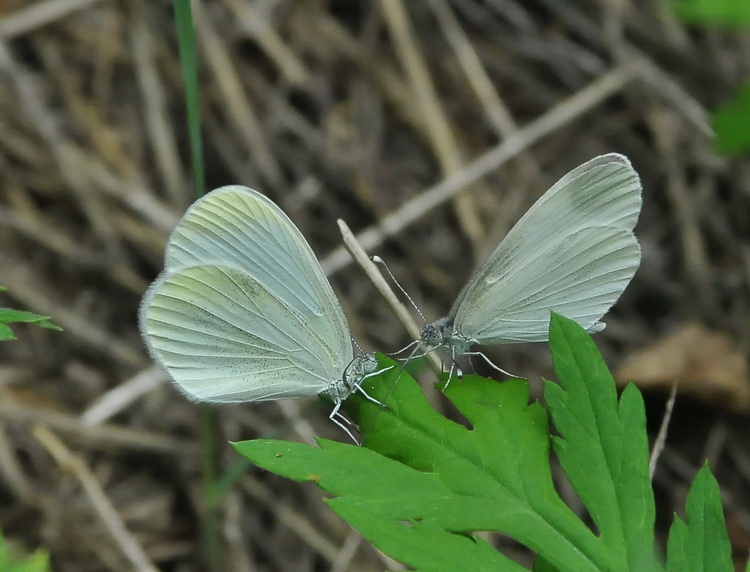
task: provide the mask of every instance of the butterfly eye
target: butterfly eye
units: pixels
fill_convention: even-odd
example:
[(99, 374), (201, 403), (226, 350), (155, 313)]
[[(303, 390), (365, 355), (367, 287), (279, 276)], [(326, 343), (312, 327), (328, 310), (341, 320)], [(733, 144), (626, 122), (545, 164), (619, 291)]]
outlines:
[(373, 354), (364, 354), (362, 361), (362, 374), (366, 375), (374, 373), (378, 367), (378, 362), (376, 356)]
[(433, 324), (428, 324), (423, 326), (420, 332), (420, 339), (423, 344), (430, 347), (440, 346), (443, 342), (443, 337), (438, 327)]

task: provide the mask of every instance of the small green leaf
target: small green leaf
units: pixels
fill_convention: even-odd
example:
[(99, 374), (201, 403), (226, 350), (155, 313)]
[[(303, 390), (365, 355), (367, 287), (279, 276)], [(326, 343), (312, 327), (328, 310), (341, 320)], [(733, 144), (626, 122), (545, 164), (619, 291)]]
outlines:
[(676, 13), (686, 21), (704, 24), (714, 24), (732, 27), (750, 26), (750, 3), (746, 0), (673, 0), (672, 4)]
[(16, 338), (11, 328), (1, 323), (0, 324), (0, 341), (7, 341), (16, 339)]
[(191, 160), (195, 189), (195, 197), (199, 198), (205, 194), (205, 165), (201, 132), (201, 112), (199, 94), (198, 69), (198, 58), (191, 2), (183, 0), (172, 0), (175, 14), (175, 22), (178, 38), (180, 68), (185, 90), (184, 91), (187, 116), (188, 136), (190, 148)]
[(24, 555), (10, 546), (0, 534), (0, 569), (3, 572), (49, 572), (49, 558), (46, 552), (39, 550), (30, 555)]
[(676, 516), (670, 531), (667, 546), (667, 571), (700, 572), (708, 570), (724, 570), (728, 572), (734, 569), (731, 556), (731, 547), (726, 529), (718, 485), (708, 466), (704, 466), (696, 475), (687, 497), (685, 522)]
[[(348, 400), (361, 427), (372, 427), (365, 437), (365, 448), (320, 439), (320, 450), (306, 445), (264, 440), (236, 443), (239, 452), (261, 467), (294, 480), (314, 481), (324, 490), (338, 497), (328, 503), (376, 546), (414, 568), (432, 570), (458, 569), (481, 570), (491, 565), (511, 570), (512, 562), (470, 534), (476, 531), (498, 531), (517, 540), (562, 570), (616, 569), (616, 561), (608, 550), (559, 498), (553, 484), (549, 462), (549, 440), (546, 413), (538, 403), (529, 404), (528, 384), (523, 380), (512, 380), (501, 383), (472, 376), (451, 383), (446, 394), (470, 423), (471, 429), (442, 417), (432, 408), (413, 379), (403, 372), (384, 409), (362, 398)], [(379, 400), (388, 395), (390, 385), (383, 375), (366, 387), (368, 394)]]
[(736, 155), (750, 150), (750, 83), (739, 90), (729, 102), (713, 111), (711, 118), (713, 127), (716, 134), (716, 144), (719, 151), (727, 155)]
[(16, 310), (8, 308), (0, 308), (0, 341), (13, 340), (15, 337), (11, 329), (5, 324), (14, 323), (28, 323), (35, 324), (41, 327), (52, 330), (61, 331), (61, 328), (49, 321), (51, 319), (47, 316), (42, 316), (29, 312)]
[(557, 568), (553, 566), (543, 558), (537, 558), (534, 563), (533, 572), (559, 572)]
[(648, 469), (649, 453), (643, 401), (636, 387), (629, 384), (618, 402), (614, 380), (590, 336), (575, 322), (553, 313), (550, 326), (550, 341), (555, 370), (560, 383), (545, 382), (545, 396), (553, 422), (562, 436), (554, 439), (554, 449), (571, 484), (589, 511), (600, 533), (599, 538), (616, 562), (627, 563), (631, 570), (659, 569), (653, 549), (655, 510)]
[(441, 526), (432, 524), (428, 521), (405, 519), (400, 522), (393, 519), (390, 515), (379, 512), (370, 513), (370, 503), (367, 498), (347, 497), (340, 497), (326, 501), (331, 508), (367, 538), (377, 539), (377, 546), (396, 560), (409, 563), (421, 570), (434, 570), (440, 572), (448, 570), (525, 570), (525, 568), (506, 558), (482, 538), (468, 535), (450, 533)]

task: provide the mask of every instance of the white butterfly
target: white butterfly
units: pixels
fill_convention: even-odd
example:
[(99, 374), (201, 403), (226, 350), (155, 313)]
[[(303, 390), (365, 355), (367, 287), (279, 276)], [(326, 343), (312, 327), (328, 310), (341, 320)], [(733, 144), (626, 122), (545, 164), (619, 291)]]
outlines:
[(617, 300), (632, 278), (640, 263), (640, 248), (633, 232), (641, 207), (641, 184), (637, 174), (626, 157), (618, 154), (608, 154), (594, 158), (568, 173), (543, 195), (515, 225), (462, 289), (448, 316), (422, 327), (419, 341), (423, 347), (447, 349), (453, 361), (458, 354), (478, 354), (469, 350), (472, 345), (547, 341), (551, 310), (574, 320), (591, 333), (603, 330), (606, 325), (599, 320)]
[(139, 315), (140, 331), (153, 358), (168, 372), (178, 387), (193, 400), (221, 403), (250, 402), (320, 395), (331, 397), (335, 406), (329, 417), (355, 439), (337, 417), (349, 422), (339, 412), (342, 402), (357, 389), (370, 399), (360, 386), (365, 378), (376, 373), (377, 360), (373, 353), (354, 356), (349, 326), (340, 305), (313, 252), (296, 226), (272, 201), (256, 191), (242, 186), (226, 186), (213, 191), (191, 205), (170, 236), (165, 251), (165, 268), (144, 296)]

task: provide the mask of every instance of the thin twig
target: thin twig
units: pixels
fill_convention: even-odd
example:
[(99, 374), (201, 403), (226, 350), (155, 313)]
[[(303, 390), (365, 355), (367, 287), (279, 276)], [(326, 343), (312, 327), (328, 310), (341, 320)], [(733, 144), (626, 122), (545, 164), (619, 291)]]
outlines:
[(671, 419), (677, 392), (677, 383), (673, 383), (669, 398), (666, 404), (664, 415), (662, 419), (658, 433), (654, 443), (652, 452), (649, 463), (649, 474), (652, 481), (659, 457), (665, 446), (669, 423)]
[(88, 497), (94, 510), (122, 553), (133, 566), (137, 570), (157, 572), (157, 568), (148, 556), (136, 538), (128, 529), (93, 473), (82, 459), (73, 454), (57, 436), (44, 426), (36, 426), (32, 431), (33, 435), (47, 450), (63, 470), (72, 474), (79, 482), (82, 488)]
[[(419, 339), (420, 327), (415, 321), (408, 310), (397, 297), (377, 267), (357, 241), (354, 235), (344, 221), (339, 218), (338, 223), (342, 235), (345, 248), (365, 273), (407, 331), (410, 337), (415, 340)], [(442, 372), (442, 366), (438, 356), (434, 352), (427, 354), (431, 366), (439, 376)]]
[(84, 9), (102, 0), (46, 0), (46, 1), (31, 3), (28, 7), (18, 10), (12, 14), (0, 20), (0, 36), (10, 39), (23, 35), (48, 24), (69, 16), (76, 11)]
[(457, 17), (450, 4), (440, 0), (428, 0), (427, 5), (433, 12), (446, 38), (452, 47), (469, 83), (485, 111), (485, 115), (498, 134), (504, 137), (509, 137), (517, 131), (518, 127), (511, 113), (498, 93), (481, 60), (465, 31), (459, 23)]
[(226, 42), (216, 28), (215, 23), (201, 3), (195, 3), (194, 17), (197, 31), (201, 39), (207, 61), (217, 85), (217, 90), (226, 106), (226, 113), (240, 139), (249, 151), (251, 159), (262, 174), (266, 182), (275, 187), (280, 187), (284, 178), (276, 156), (268, 149), (268, 142), (264, 134), (258, 113), (252, 102), (247, 96), (234, 62), (227, 50)]
[(149, 28), (149, 14), (147, 4), (141, 0), (132, 4), (132, 15), (130, 29), (130, 42), (140, 91), (146, 131), (163, 186), (172, 203), (181, 206), (187, 201), (186, 186), (181, 167), (178, 146), (173, 131), (170, 127), (169, 102), (166, 88), (156, 62), (156, 48), (154, 44), (154, 37)]
[(118, 425), (99, 425), (92, 427), (86, 426), (75, 416), (38, 406), (30, 407), (15, 401), (10, 395), (3, 393), (0, 402), (0, 416), (5, 420), (42, 423), (80, 442), (84, 445), (100, 450), (130, 450), (144, 453), (174, 455), (192, 458), (200, 451), (194, 442)]
[(302, 441), (312, 446), (318, 446), (315, 438), (316, 432), (309, 421), (303, 415), (300, 409), (299, 403), (295, 400), (291, 399), (282, 399), (277, 401), (277, 405), (289, 422), (289, 423)]
[[(449, 176), (460, 171), (463, 162), (458, 145), (447, 115), (430, 75), (428, 66), (422, 55), (418, 42), (412, 29), (404, 3), (400, 0), (384, 0), (381, 5), (395, 47), (408, 76), (410, 85), (416, 99), (416, 108), (422, 112), (422, 127), (441, 167), (443, 174)], [(469, 194), (453, 196), (457, 216), (462, 229), (476, 247), (481, 243), (483, 232), (477, 205)]]
[[(382, 244), (388, 237), (396, 235), (408, 226), (460, 192), (469, 184), (486, 175), (520, 153), (534, 143), (574, 120), (622, 89), (633, 78), (633, 69), (623, 65), (605, 74), (517, 132), (516, 136), (510, 138), (491, 149), (469, 164), (462, 170), (423, 192), (383, 218), (379, 223), (360, 232), (356, 238), (364, 250), (371, 250)], [(351, 260), (345, 248), (341, 245), (320, 262), (324, 270), (329, 276), (348, 266)]]
[(167, 381), (168, 377), (159, 366), (150, 366), (130, 379), (121, 383), (98, 397), (80, 416), (80, 420), (83, 425), (93, 426), (104, 422), (125, 410), (133, 403)]

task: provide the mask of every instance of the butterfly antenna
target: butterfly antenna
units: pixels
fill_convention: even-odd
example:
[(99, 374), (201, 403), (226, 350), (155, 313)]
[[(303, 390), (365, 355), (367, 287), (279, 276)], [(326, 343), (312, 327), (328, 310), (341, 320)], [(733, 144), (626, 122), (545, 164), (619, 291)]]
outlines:
[[(427, 323), (424, 315), (414, 301), (396, 279), (383, 259), (378, 256), (374, 256), (369, 260), (373, 263), (382, 264), (393, 282), (402, 293), (404, 295), (420, 317), (424, 325)], [(441, 369), (441, 365), (438, 360), (430, 360), (430, 364), (436, 372)], [(408, 318), (404, 321), (408, 331), (410, 328), (409, 322), (413, 322), (407, 312)], [(418, 334), (418, 337), (416, 347), (420, 348), (422, 344)], [(414, 355), (414, 351), (407, 359), (407, 363)], [(410, 345), (399, 351), (399, 353), (409, 348), (411, 344)], [(398, 303), (399, 311), (402, 305)], [(429, 354), (431, 352), (426, 352), (425, 355)], [(398, 310), (396, 314), (400, 313)]]
[(352, 336), (351, 338), (350, 338), (355, 347), (357, 348), (360, 354), (364, 354), (365, 353), (362, 348)]
[(426, 323), (426, 319), (414, 301), (396, 279), (383, 259), (376, 255), (371, 257), (371, 260), (376, 263), (380, 264), (383, 266), (393, 282), (396, 286), (402, 293), (410, 303), (416, 311), (424, 323)]
[(420, 340), (414, 340), (408, 344), (404, 347), (394, 352), (385, 354), (389, 357), (394, 357), (400, 354), (409, 349), (416, 344), (420, 344)]

